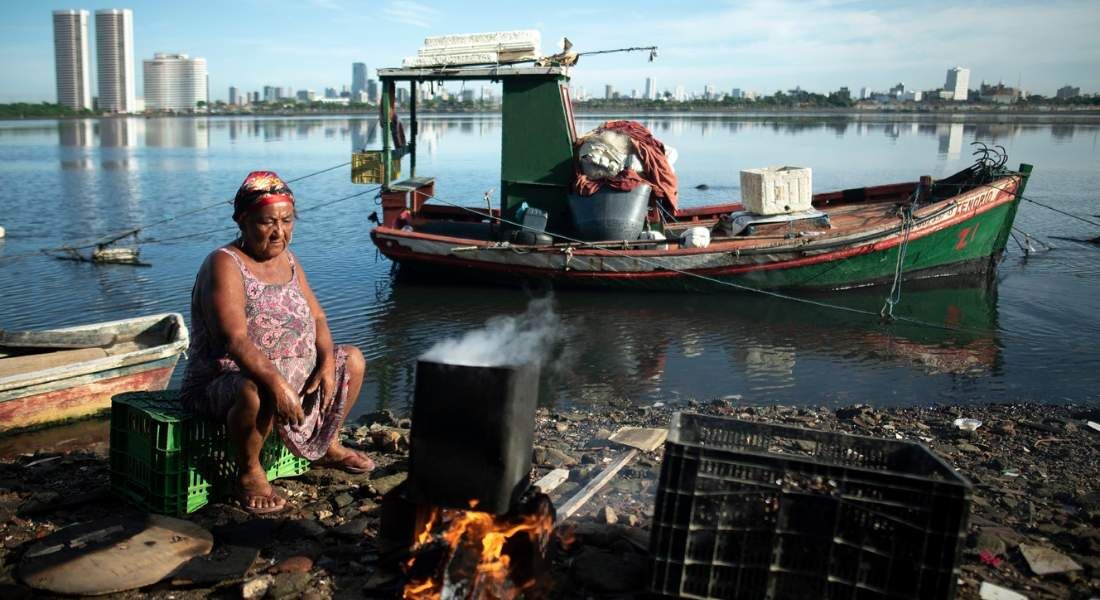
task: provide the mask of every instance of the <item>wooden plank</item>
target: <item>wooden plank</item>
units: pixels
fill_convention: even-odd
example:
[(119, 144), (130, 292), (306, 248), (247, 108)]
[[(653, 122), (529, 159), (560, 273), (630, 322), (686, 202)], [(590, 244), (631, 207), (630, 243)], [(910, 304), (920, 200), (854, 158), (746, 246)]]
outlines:
[(590, 481), (573, 496), (558, 508), (557, 513), (558, 520), (564, 520), (569, 518), (594, 495), (600, 490), (627, 464), (638, 454), (639, 450), (632, 448), (617, 458), (611, 463), (598, 475)]
[(559, 468), (551, 471), (533, 484), (540, 489), (544, 493), (549, 494), (568, 479), (569, 475), (569, 469)]
[(609, 437), (610, 441), (646, 452), (652, 452), (661, 446), (667, 438), (667, 429), (624, 427), (617, 431)]
[(0, 331), (0, 346), (15, 347), (64, 348), (91, 348), (108, 346), (114, 343), (116, 338), (115, 334), (98, 331)]
[(140, 588), (156, 583), (193, 557), (208, 554), (214, 545), (212, 535), (200, 526), (187, 521), (156, 515), (143, 518), (128, 515), (110, 517), (97, 521), (64, 528), (37, 542), (25, 553), (19, 568), (21, 578), (33, 588), (66, 595), (96, 595)]
[(0, 358), (0, 377), (4, 377), (52, 368), (106, 357), (108, 353), (101, 348), (81, 348), (83, 349), (63, 350), (5, 358)]

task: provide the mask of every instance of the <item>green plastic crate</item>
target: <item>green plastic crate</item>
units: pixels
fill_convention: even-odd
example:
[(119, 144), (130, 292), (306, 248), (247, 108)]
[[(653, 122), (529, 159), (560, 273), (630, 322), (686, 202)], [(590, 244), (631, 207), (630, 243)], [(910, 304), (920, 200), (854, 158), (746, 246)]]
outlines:
[[(190, 513), (213, 501), (229, 497), (233, 493), (236, 480), (236, 451), (229, 439), (225, 424), (198, 418), (179, 406), (177, 391), (160, 392), (138, 392), (121, 394), (112, 398), (110, 446), (111, 487), (116, 494), (150, 512), (179, 516)], [(269, 480), (300, 475), (309, 469), (309, 460), (294, 456), (276, 435), (270, 435), (261, 451), (260, 460)]]

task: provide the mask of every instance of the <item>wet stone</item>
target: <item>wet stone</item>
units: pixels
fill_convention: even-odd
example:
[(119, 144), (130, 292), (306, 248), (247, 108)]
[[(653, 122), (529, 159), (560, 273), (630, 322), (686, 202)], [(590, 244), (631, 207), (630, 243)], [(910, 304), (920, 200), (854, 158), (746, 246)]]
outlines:
[(308, 573), (313, 567), (313, 560), (307, 556), (299, 555), (285, 559), (268, 569), (268, 572), (272, 574), (287, 573)]
[(310, 585), (310, 575), (307, 573), (297, 572), (295, 573), (283, 573), (276, 575), (272, 584), (267, 592), (267, 597), (277, 600), (288, 598), (295, 598), (301, 595)]

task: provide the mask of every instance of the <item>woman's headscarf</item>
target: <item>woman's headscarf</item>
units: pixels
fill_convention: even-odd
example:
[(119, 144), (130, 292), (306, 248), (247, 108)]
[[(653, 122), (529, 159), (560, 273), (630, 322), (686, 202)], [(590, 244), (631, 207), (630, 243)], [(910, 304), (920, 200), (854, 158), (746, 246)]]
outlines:
[(280, 202), (289, 202), (294, 205), (294, 198), (293, 194), (286, 184), (276, 173), (269, 171), (254, 171), (249, 174), (241, 185), (235, 197), (233, 219), (237, 222), (244, 215), (263, 206)]

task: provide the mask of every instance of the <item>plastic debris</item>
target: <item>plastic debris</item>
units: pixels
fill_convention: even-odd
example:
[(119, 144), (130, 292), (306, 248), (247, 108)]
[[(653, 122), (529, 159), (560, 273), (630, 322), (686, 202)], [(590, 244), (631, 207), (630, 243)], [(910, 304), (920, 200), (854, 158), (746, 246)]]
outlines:
[(1099, 432), (1100, 432), (1100, 423), (1099, 423), (1092, 421), (1087, 421), (1087, 426), (1093, 430)]
[(1012, 590), (1005, 588), (986, 582), (982, 582), (979, 591), (981, 600), (1028, 600), (1027, 596), (1021, 594)]
[(956, 428), (965, 431), (974, 431), (982, 425), (982, 421), (976, 419), (966, 418), (956, 418), (953, 423)]
[(1069, 557), (1050, 548), (1020, 544), (1019, 548), (1032, 571), (1037, 575), (1046, 575), (1081, 570), (1081, 566)]

